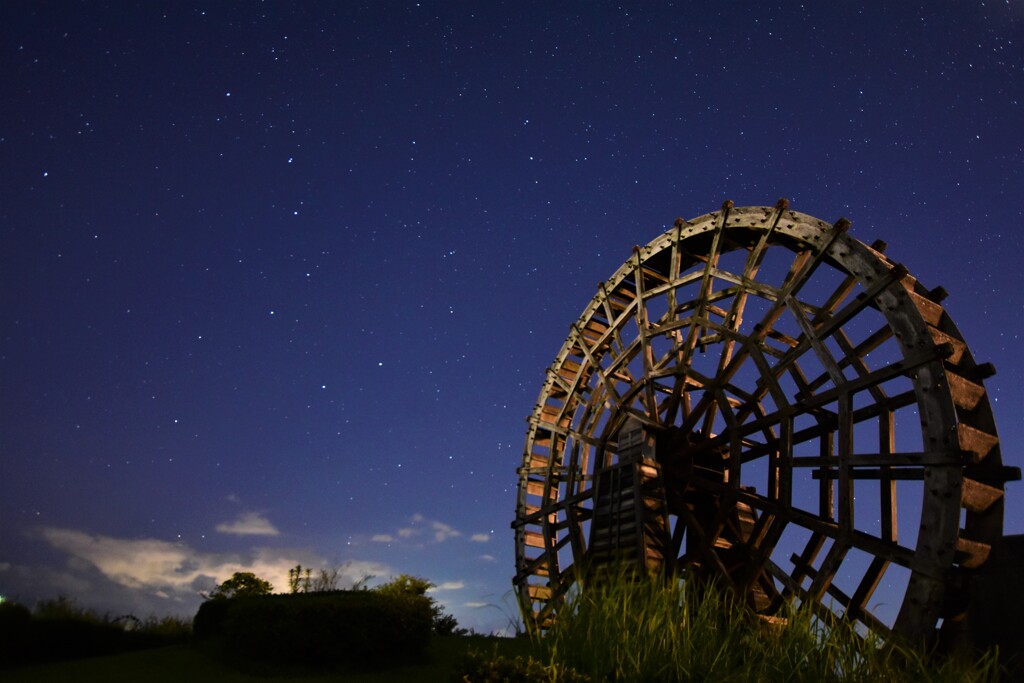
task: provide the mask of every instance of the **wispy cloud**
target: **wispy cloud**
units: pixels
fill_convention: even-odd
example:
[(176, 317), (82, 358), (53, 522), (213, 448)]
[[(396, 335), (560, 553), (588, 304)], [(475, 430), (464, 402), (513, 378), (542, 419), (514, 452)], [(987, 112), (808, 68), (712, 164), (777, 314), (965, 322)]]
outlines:
[(409, 519), (409, 526), (400, 528), (392, 533), (380, 533), (372, 536), (371, 540), (381, 542), (393, 542), (398, 539), (407, 540), (414, 540), (421, 539), (438, 543), (462, 536), (462, 533), (450, 525), (440, 521), (427, 518), (420, 513), (416, 513)]
[(461, 533), (448, 525), (438, 521), (433, 521), (430, 523), (434, 534), (434, 539), (439, 543), (449, 539), (460, 536)]
[(484, 533), (473, 534), (470, 538), (470, 541), (477, 542), (489, 542), (491, 539), (491, 535)]
[[(60, 528), (44, 528), (41, 535), (49, 544), (70, 556), (69, 570), (84, 569), (90, 566), (96, 569), (107, 579), (123, 587), (174, 599), (193, 598), (202, 590), (207, 590), (236, 572), (249, 571), (271, 582), (277, 590), (287, 590), (288, 570), (300, 563), (316, 566), (323, 563), (311, 553), (305, 551), (270, 549), (255, 549), (245, 554), (202, 553), (185, 544), (153, 539), (123, 539)], [(393, 573), (390, 567), (377, 562), (351, 561), (342, 566), (341, 585), (354, 582), (368, 575), (382, 576)]]
[(413, 524), (426, 524), (432, 530), (435, 541), (440, 543), (451, 538), (461, 536), (461, 533), (449, 525), (439, 521), (429, 519), (416, 512), (411, 519)]
[(215, 528), (220, 533), (239, 535), (274, 536), (278, 536), (280, 533), (276, 527), (262, 515), (256, 512), (249, 512), (243, 514), (233, 522), (226, 522), (218, 524)]
[(430, 592), (459, 590), (465, 587), (465, 583), (460, 580), (458, 581), (452, 581), (444, 582), (430, 589)]

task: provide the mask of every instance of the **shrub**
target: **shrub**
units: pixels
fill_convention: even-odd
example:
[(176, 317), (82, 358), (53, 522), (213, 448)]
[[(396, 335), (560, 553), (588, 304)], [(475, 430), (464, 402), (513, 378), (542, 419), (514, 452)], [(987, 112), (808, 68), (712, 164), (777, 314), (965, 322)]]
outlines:
[(33, 613), (24, 607), (10, 602), (0, 603), (0, 663), (5, 664), (64, 660), (112, 654), (181, 642), (187, 638), (190, 630), (187, 623), (173, 617), (159, 619), (153, 617), (143, 622), (130, 614), (113, 619), (80, 607), (65, 597), (39, 602)]
[(373, 589), (383, 594), (395, 596), (407, 596), (422, 597), (429, 601), (431, 610), (434, 633), (441, 636), (466, 635), (469, 631), (459, 628), (455, 617), (444, 613), (441, 607), (432, 597), (426, 594), (436, 586), (428, 580), (407, 574), (403, 574)]
[(203, 640), (217, 637), (222, 633), (225, 616), (234, 602), (228, 599), (210, 599), (201, 604), (193, 620), (192, 627), (192, 632), (197, 639)]
[(546, 682), (557, 683), (591, 683), (592, 679), (569, 668), (556, 663), (544, 664), (535, 658), (518, 656), (514, 657), (494, 656), (488, 657), (476, 652), (470, 652), (456, 669), (453, 683), (542, 683)]
[(337, 591), (339, 592), (303, 593), (208, 601), (201, 606), (194, 623), (196, 637), (215, 639), (230, 656), (254, 660), (315, 665), (324, 665), (345, 662), (368, 664), (388, 662), (398, 658), (420, 655), (429, 640), (432, 624), (431, 602), (423, 596), (385, 594), (374, 591)]
[(65, 618), (46, 618), (34, 620), (31, 631), (32, 640), (31, 658), (37, 660), (63, 660), (108, 655), (140, 647), (138, 634), (126, 632), (116, 625), (83, 619)]
[(31, 613), (25, 606), (9, 601), (5, 601), (0, 604), (0, 663), (8, 663), (22, 660), (30, 643)]
[(159, 617), (152, 616), (140, 622), (138, 632), (151, 637), (162, 644), (169, 644), (183, 642), (189, 640), (192, 634), (192, 621), (180, 617), (172, 616)]
[(273, 587), (271, 583), (258, 577), (253, 572), (235, 572), (231, 577), (220, 584), (210, 593), (209, 598), (214, 599), (268, 595), (272, 593)]

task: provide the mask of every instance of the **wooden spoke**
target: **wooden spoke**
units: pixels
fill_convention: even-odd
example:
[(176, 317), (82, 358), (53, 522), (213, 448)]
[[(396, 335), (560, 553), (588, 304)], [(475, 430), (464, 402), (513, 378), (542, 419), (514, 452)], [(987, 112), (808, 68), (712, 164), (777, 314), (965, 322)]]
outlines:
[(516, 590), (528, 629), (539, 630), (552, 624), (582, 572), (599, 572), (610, 563), (718, 578), (766, 615), (774, 613), (788, 600), (807, 602), (822, 619), (843, 618), (886, 637), (929, 638), (940, 622), (953, 623), (970, 593), (965, 577), (983, 563), (1002, 528), (1004, 482), (1020, 473), (1004, 466), (983, 380), (992, 372), (976, 362), (939, 300), (898, 264), (850, 236), (845, 219), (832, 224), (792, 211), (784, 200), (774, 207), (735, 207), (728, 201), (721, 210), (689, 221), (678, 219), (669, 230), (640, 248), (597, 290), (548, 370), (529, 423), (519, 477), (515, 522)]

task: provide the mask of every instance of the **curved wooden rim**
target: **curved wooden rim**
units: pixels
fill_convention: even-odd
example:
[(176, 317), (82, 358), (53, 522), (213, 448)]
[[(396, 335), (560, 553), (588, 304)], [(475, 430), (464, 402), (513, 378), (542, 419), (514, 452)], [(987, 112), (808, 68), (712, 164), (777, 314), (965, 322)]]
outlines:
[[(653, 435), (671, 427), (701, 438), (701, 449), (727, 452), (726, 484), (692, 483), (719, 502), (706, 529), (679, 504), (670, 479), (668, 497), (677, 499), (670, 566), (726, 567), (720, 556), (730, 552), (743, 558), (743, 570), (728, 570), (728, 579), (768, 598), (811, 600), (875, 630), (917, 639), (930, 636), (940, 619), (952, 620), (966, 607), (961, 576), (983, 563), (990, 545), (1001, 535), (1004, 474), (994, 422), (983, 383), (987, 368), (976, 364), (936, 292), (929, 291), (882, 253), (884, 245), (865, 245), (847, 234), (848, 220), (831, 224), (791, 210), (783, 199), (774, 207), (732, 207), (676, 224), (634, 253), (598, 290), (570, 331), (547, 373), (529, 423), (519, 478), (515, 528), (517, 593), (528, 629), (544, 628), (555, 616), (582, 565), (596, 559), (588, 550), (588, 529), (595, 512), (594, 475), (621, 460), (617, 435), (630, 418)], [(876, 614), (870, 599), (892, 566), (908, 574), (900, 608), (890, 626)], [(864, 479), (877, 483), (878, 528), (859, 528), (863, 515), (855, 494)], [(909, 505), (920, 518), (912, 545), (901, 541), (898, 517)], [(800, 529), (802, 545), (785, 566), (776, 555), (788, 529)], [(769, 472), (764, 491), (747, 490), (743, 474), (764, 462)], [(838, 585), (850, 570), (852, 555), (869, 558), (847, 591)], [(738, 508), (748, 517), (746, 532), (726, 530)], [(700, 551), (682, 552), (681, 537), (701, 535)], [(805, 480), (809, 471), (818, 481), (817, 495), (808, 500)], [(902, 451), (899, 441), (912, 432), (920, 447)], [(865, 430), (878, 434), (874, 448), (863, 448)], [(915, 410), (920, 424), (908, 426), (906, 416)], [(910, 485), (911, 496), (896, 493)]]

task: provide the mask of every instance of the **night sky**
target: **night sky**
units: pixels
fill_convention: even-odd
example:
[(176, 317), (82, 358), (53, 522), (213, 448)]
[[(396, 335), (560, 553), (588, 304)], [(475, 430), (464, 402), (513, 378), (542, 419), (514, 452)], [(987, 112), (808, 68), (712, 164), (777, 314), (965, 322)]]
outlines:
[[(203, 591), (237, 571), (254, 571), (284, 590), (289, 566), (345, 566), (345, 581), (411, 572), (439, 584), (435, 595), (464, 625), (490, 632), (517, 617), (511, 590), (515, 488), (526, 424), (550, 362), (600, 281), (676, 219), (716, 211), (727, 197), (739, 205), (770, 205), (787, 196), (792, 208), (830, 222), (848, 216), (854, 238), (879, 240), (927, 286), (949, 290), (945, 304), (979, 361), (997, 365), (989, 389), (1007, 464), (1020, 466), (1024, 433), (1024, 3), (933, 0), (919, 3), (570, 2), (164, 3), (2, 2), (0, 16), (0, 594), (28, 603), (62, 594), (109, 613), (193, 615)], [(1024, 484), (1008, 484), (1007, 533), (1024, 533)]]

